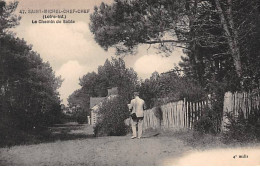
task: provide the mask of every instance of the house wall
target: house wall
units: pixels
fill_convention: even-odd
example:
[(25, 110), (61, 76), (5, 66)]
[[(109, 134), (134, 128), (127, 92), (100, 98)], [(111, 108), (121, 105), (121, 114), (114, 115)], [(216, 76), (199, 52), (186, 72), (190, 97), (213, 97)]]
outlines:
[(91, 112), (91, 119), (89, 124), (93, 125), (94, 126), (96, 124), (98, 116), (97, 118), (97, 112), (96, 114), (95, 110), (93, 110), (94, 107), (99, 105), (105, 98), (109, 98), (110, 95), (111, 97), (117, 95), (118, 95), (118, 89), (117, 87), (113, 87), (113, 88), (108, 89), (108, 96), (106, 97), (91, 97), (90, 100), (90, 108), (92, 109)]
[(91, 113), (91, 125), (95, 125), (97, 121), (97, 113), (92, 110)]

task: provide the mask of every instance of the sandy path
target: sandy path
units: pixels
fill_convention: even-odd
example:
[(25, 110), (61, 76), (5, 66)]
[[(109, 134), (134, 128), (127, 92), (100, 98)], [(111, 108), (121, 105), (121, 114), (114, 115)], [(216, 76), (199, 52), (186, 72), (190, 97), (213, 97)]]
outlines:
[(176, 158), (182, 155), (182, 153), (191, 149), (190, 147), (186, 147), (180, 140), (168, 137), (155, 137), (132, 140), (125, 136), (123, 137), (103, 137), (90, 139), (86, 139), (66, 141), (60, 141), (53, 143), (45, 143), (36, 145), (16, 146), (9, 148), (4, 148), (0, 149), (0, 164), (3, 165), (162, 165), (162, 161), (167, 158)]
[[(198, 146), (188, 146), (177, 136), (172, 133), (162, 133), (158, 135), (158, 132), (149, 131), (144, 133), (145, 138), (139, 139), (130, 139), (130, 136), (112, 137), (100, 137), (96, 138), (92, 137), (77, 139), (73, 137), (74, 140), (61, 141), (57, 141), (50, 143), (44, 143), (32, 145), (15, 146), (10, 148), (0, 148), (0, 165), (15, 165), (24, 166), (31, 165), (35, 166), (50, 165), (54, 166), (61, 165), (92, 165), (116, 165), (125, 166), (146, 165), (150, 166), (155, 165), (208, 165), (260, 165), (260, 143), (242, 146), (234, 146), (230, 147), (221, 143), (216, 141), (216, 137), (212, 140), (205, 139), (206, 144), (200, 141)], [(63, 133), (63, 136), (67, 136), (71, 139), (71, 134), (82, 134), (87, 136), (93, 133), (93, 127), (86, 125), (78, 125), (73, 123), (69, 123), (64, 125), (59, 125), (51, 129), (55, 135)], [(178, 136), (185, 137), (185, 132)], [(240, 158), (239, 156), (246, 156), (246, 158)], [(59, 137), (65, 139), (67, 137)]]

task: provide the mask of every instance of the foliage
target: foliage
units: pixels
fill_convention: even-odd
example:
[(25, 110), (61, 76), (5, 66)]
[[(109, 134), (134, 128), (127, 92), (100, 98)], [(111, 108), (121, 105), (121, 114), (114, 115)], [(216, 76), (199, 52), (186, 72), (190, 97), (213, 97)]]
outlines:
[(69, 97), (68, 101), (70, 106), (79, 105), (87, 111), (91, 108), (89, 107), (90, 103), (90, 97), (103, 97), (107, 96), (107, 89), (110, 87), (118, 87), (118, 93), (127, 103), (131, 98), (132, 94), (135, 90), (138, 84), (137, 73), (131, 68), (126, 68), (125, 63), (122, 58), (113, 58), (112, 56), (111, 61), (107, 59), (103, 65), (98, 67), (98, 72), (87, 73), (87, 74), (83, 76), (80, 80), (81, 89), (77, 90), (71, 95)]
[(237, 77), (233, 63), (232, 58), (228, 51), (227, 43), (220, 21), (218, 14), (214, 12), (215, 5), (213, 1), (205, 1), (203, 2), (197, 1), (198, 3), (193, 6), (190, 3), (191, 12), (189, 15), (191, 28), (189, 34), (184, 35), (191, 41), (187, 44), (188, 50), (184, 50), (188, 57), (182, 57), (183, 63), (180, 64), (183, 68), (187, 76), (194, 79), (210, 93), (209, 88), (212, 88), (212, 83), (214, 86), (214, 82), (221, 82), (225, 81), (230, 85), (229, 89), (235, 90), (238, 89), (239, 84), (239, 80), (233, 80)]
[(218, 130), (218, 124), (216, 116), (217, 118), (217, 113), (213, 111), (213, 110), (208, 107), (207, 107), (202, 111), (202, 115), (197, 122), (196, 120), (193, 125), (194, 125), (194, 130), (198, 132), (200, 134), (216, 134)]
[(225, 92), (225, 83), (221, 83), (213, 82), (213, 83), (210, 89), (211, 91), (209, 92), (213, 94), (211, 94), (206, 98), (208, 101), (210, 106), (203, 109), (202, 113), (202, 117), (198, 118), (200, 119), (194, 123), (194, 129), (199, 132), (199, 134), (207, 133), (212, 134), (220, 133), (221, 131), (222, 122), (223, 116), (224, 96)]
[(123, 121), (129, 117), (129, 113), (128, 109), (127, 104), (122, 97), (118, 96), (117, 97), (104, 101), (98, 112), (98, 119), (95, 127), (94, 128), (94, 132), (96, 136), (116, 136), (125, 135), (127, 132), (127, 127)]
[(105, 49), (112, 47), (116, 47), (119, 53), (126, 53), (134, 51), (139, 44), (158, 44), (160, 51), (165, 51), (170, 54), (175, 46), (183, 48), (187, 56), (183, 58), (182, 66), (187, 76), (193, 78), (206, 89), (215, 81), (220, 83), (225, 82), (227, 91), (241, 90), (241, 86), (245, 90), (250, 90), (259, 86), (259, 70), (257, 67), (259, 59), (259, 27), (260, 5), (258, 0), (251, 0), (249, 4), (247, 0), (196, 0), (192, 1), (188, 0), (160, 0), (156, 1), (150, 0), (115, 0), (113, 4), (109, 5), (102, 3), (99, 7), (95, 7), (94, 11), (91, 15), (91, 21), (90, 28), (98, 44)]
[(2, 117), (11, 120), (13, 125), (18, 128), (28, 130), (32, 129), (36, 127), (49, 125), (56, 122), (61, 111), (60, 108), (60, 102), (57, 90), (61, 84), (61, 81), (60, 77), (56, 77), (52, 69), (48, 63), (44, 63), (38, 54), (32, 51), (25, 41), (15, 38), (10, 35), (0, 38), (1, 48), (0, 52), (1, 58), (1, 71), (0, 69), (1, 77), (1, 107)]
[(228, 122), (229, 123), (225, 124), (225, 130), (223, 133), (223, 140), (228, 143), (230, 143), (233, 141), (242, 142), (255, 141), (260, 140), (260, 114), (258, 110), (253, 110), (249, 115), (247, 119), (245, 118), (244, 117), (243, 112), (239, 112), (241, 113), (237, 116), (236, 116), (230, 112), (227, 112), (226, 115)]
[(76, 107), (78, 106), (83, 109), (89, 111), (89, 105), (90, 103), (89, 98), (89, 94), (88, 94), (84, 91), (86, 90), (78, 89), (74, 91), (68, 98), (69, 107)]
[(77, 120), (75, 115), (70, 115), (62, 113), (60, 117), (60, 122), (58, 123), (63, 124), (70, 122), (76, 122)]
[(131, 99), (132, 94), (134, 91), (138, 83), (137, 74), (132, 68), (126, 68), (124, 60), (121, 58), (113, 58), (112, 56), (111, 61), (107, 60), (106, 61), (103, 66), (99, 66), (98, 71), (98, 75), (100, 76), (100, 80), (104, 83), (108, 85), (108, 87), (118, 87), (118, 93), (121, 97), (127, 101)]
[(238, 33), (240, 49), (243, 74), (243, 87), (246, 91), (254, 89), (259, 87), (260, 72), (259, 68), (260, 62), (260, 26), (260, 2), (256, 0), (247, 1), (245, 0), (237, 0), (233, 3), (235, 11), (234, 10), (235, 20), (235, 24), (238, 29)]
[(95, 39), (98, 44), (105, 49), (116, 46), (117, 52), (122, 53), (129, 52), (133, 52), (137, 45), (141, 43), (152, 44), (160, 44), (161, 48), (165, 47), (162, 38), (167, 31), (171, 38), (170, 42), (175, 44), (176, 40), (172, 37), (177, 33), (173, 31), (176, 27), (176, 23), (183, 19), (182, 11), (185, 5), (185, 2), (181, 0), (176, 1), (172, 0), (165, 1), (165, 0), (152, 1), (148, 0), (139, 0), (129, 1), (116, 0), (112, 5), (108, 5), (104, 3), (101, 4), (100, 7), (95, 7), (94, 12), (90, 17), (91, 21), (90, 28), (91, 32), (95, 35)]
[(0, 80), (0, 114), (1, 126), (5, 126), (12, 129), (17, 129), (29, 132), (42, 130), (58, 121), (61, 114), (60, 100), (57, 90), (60, 86), (62, 81), (60, 77), (56, 77), (54, 72), (48, 63), (43, 62), (39, 54), (31, 50), (31, 46), (29, 45), (23, 40), (16, 38), (9, 32), (9, 28), (16, 26), (19, 22), (19, 17), (13, 14), (17, 6), (17, 2), (13, 2), (8, 4), (0, 0)]
[(1, 0), (0, 1), (0, 37), (3, 36), (8, 33), (12, 33), (8, 30), (18, 25), (21, 18), (21, 17), (14, 14), (14, 12), (16, 9), (18, 5), (18, 1), (9, 2), (8, 5), (5, 1)]
[[(256, 64), (258, 64), (259, 50), (255, 49), (259, 46), (259, 27), (258, 29), (259, 21), (259, 1), (253, 0), (249, 2), (245, 0), (225, 0), (221, 1), (217, 0), (209, 1), (195, 1), (195, 3), (189, 5), (192, 10), (190, 16), (190, 33), (185, 35), (191, 41), (187, 44), (188, 50), (185, 51), (188, 57), (183, 57), (183, 63), (181, 64), (184, 69), (186, 74), (192, 77), (208, 90), (211, 86), (212, 82), (222, 83), (226, 83), (225, 91), (235, 91), (243, 89), (246, 90), (251, 90), (259, 86), (259, 70), (256, 70)], [(242, 81), (244, 85), (240, 85)], [(221, 5), (218, 7), (218, 3)]]
[(170, 71), (159, 75), (157, 72), (154, 72), (150, 78), (151, 79), (146, 79), (141, 85), (139, 89), (140, 91), (140, 95), (145, 101), (148, 108), (152, 108), (152, 107), (161, 105), (166, 103), (180, 100), (185, 98), (186, 100), (191, 101), (197, 101), (202, 99), (206, 97), (206, 93), (205, 93), (203, 88), (198, 85), (194, 80), (191, 80), (184, 76), (181, 76), (174, 71)]
[[(184, 72), (185, 80), (173, 74), (161, 77), (155, 74), (153, 78), (142, 83), (140, 92), (149, 107), (165, 102), (177, 100), (187, 96), (190, 100), (203, 99), (205, 91), (212, 95), (212, 110), (216, 115), (218, 126), (222, 117), (224, 92), (229, 91), (252, 90), (259, 87), (259, 46), (260, 34), (259, 30), (260, 6), (259, 0), (227, 0), (168, 0), (170, 1), (160, 0), (156, 1), (150, 0), (133, 0), (129, 1), (115, 0), (114, 4), (108, 5), (102, 3), (99, 7), (95, 7), (95, 11), (91, 16), (91, 21), (90, 28), (95, 37), (96, 42), (105, 49), (112, 47), (116, 48), (118, 54), (123, 53), (133, 52), (139, 44), (159, 44), (159, 50), (170, 54), (175, 46), (183, 48), (186, 56), (182, 57), (183, 61), (180, 65)], [(188, 91), (191, 87), (195, 88)], [(221, 131), (218, 127), (217, 132)]]
[(76, 121), (80, 124), (87, 123), (88, 121), (87, 122), (87, 117), (88, 115), (86, 111), (82, 110), (78, 110), (78, 112), (77, 110), (75, 115), (76, 117)]

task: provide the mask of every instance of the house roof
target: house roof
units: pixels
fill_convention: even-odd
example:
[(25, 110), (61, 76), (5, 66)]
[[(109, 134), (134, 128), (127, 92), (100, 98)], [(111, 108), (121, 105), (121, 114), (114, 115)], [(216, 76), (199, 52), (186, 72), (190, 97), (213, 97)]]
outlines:
[(109, 88), (108, 91), (108, 96), (106, 97), (90, 97), (90, 109), (94, 110), (94, 111), (98, 110), (98, 109), (102, 104), (102, 103), (105, 99), (109, 100), (114, 98), (114, 97), (118, 95), (118, 88), (116, 87), (112, 87), (114, 88)]
[(105, 99), (107, 97), (90, 97), (90, 109), (91, 109), (95, 106), (97, 105)]

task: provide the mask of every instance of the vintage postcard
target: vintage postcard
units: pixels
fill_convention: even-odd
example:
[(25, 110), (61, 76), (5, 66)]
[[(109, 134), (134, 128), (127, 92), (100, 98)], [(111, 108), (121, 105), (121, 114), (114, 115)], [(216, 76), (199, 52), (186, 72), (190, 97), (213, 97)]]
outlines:
[(260, 59), (259, 43), (260, 5), (259, 0), (220, 0), (72, 0), (0, 0), (0, 121), (0, 166), (7, 166), (260, 166), (260, 160), (260, 73), (259, 69)]

